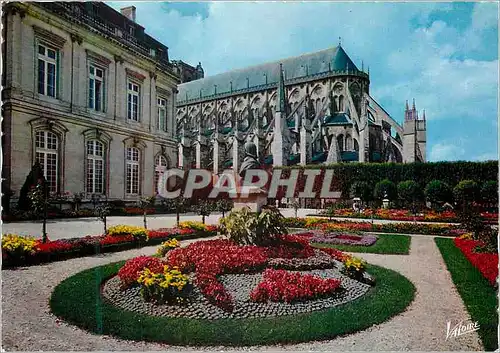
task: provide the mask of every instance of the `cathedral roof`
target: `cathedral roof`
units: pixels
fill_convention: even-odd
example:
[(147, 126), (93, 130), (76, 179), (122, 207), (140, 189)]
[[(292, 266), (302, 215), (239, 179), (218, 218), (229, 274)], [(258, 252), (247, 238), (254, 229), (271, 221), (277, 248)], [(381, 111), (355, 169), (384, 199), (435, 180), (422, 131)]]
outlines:
[(178, 93), (177, 97), (179, 101), (200, 98), (200, 89), (201, 91), (201, 98), (208, 97), (218, 93), (244, 90), (248, 88), (270, 84), (277, 84), (279, 80), (280, 69), (280, 63), (282, 63), (285, 76), (285, 81), (329, 71), (359, 71), (342, 47), (340, 46), (315, 52), (249, 67), (230, 71), (181, 84), (178, 87)]
[(352, 122), (348, 115), (345, 113), (336, 113), (332, 115), (325, 116), (323, 124), (326, 125), (341, 125), (352, 124)]

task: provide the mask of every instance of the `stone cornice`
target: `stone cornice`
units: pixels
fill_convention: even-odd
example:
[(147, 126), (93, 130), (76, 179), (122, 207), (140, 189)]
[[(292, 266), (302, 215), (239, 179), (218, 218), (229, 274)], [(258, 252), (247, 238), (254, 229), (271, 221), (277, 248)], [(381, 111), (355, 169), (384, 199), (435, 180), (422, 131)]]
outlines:
[(170, 97), (171, 95), (171, 91), (168, 90), (158, 86), (156, 88), (157, 95), (159, 95), (165, 97)]
[(59, 49), (61, 49), (66, 41), (64, 38), (36, 25), (33, 25), (33, 29), (36, 37), (37, 37), (47, 43)]
[(104, 56), (103, 56), (88, 49), (85, 49), (87, 56), (90, 59), (96, 63), (106, 67), (113, 61), (109, 59)]
[(136, 71), (132, 70), (128, 68), (125, 68), (125, 70), (128, 76), (137, 79), (135, 80), (144, 81), (146, 77), (146, 76)]

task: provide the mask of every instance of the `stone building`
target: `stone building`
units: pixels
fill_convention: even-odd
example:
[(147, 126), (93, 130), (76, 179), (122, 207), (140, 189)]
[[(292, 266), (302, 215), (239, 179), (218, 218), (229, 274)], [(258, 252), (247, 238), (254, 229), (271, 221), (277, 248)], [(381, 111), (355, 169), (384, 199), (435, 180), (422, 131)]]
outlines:
[(363, 67), (359, 70), (339, 43), (337, 47), (274, 62), (232, 71), (183, 83), (178, 88), (176, 117), (179, 146), (179, 166), (186, 168), (196, 167), (210, 169), (217, 173), (231, 167), (238, 170), (244, 156), (242, 149), (246, 141), (253, 141), (257, 147), (262, 164), (278, 166), (286, 165), (343, 162), (381, 162), (385, 161), (402, 162), (425, 161), (426, 139), (425, 113), (419, 119), (415, 104), (410, 109), (407, 102), (403, 126), (391, 117), (370, 94), (370, 77)]
[(103, 3), (93, 2), (59, 2), (31, 3), (4, 4), (3, 23), (3, 131), (3, 171), (4, 185), (13, 191), (15, 201), (28, 173), (36, 161), (40, 162), (52, 193), (84, 193), (84, 199), (90, 199), (93, 194), (105, 196), (109, 199), (137, 200), (140, 195), (146, 196), (155, 195), (155, 180), (160, 170), (177, 164), (176, 122), (174, 118), (177, 85), (180, 81), (177, 67), (169, 61), (168, 48), (145, 33), (145, 29), (135, 21), (135, 6), (124, 8), (120, 13)]

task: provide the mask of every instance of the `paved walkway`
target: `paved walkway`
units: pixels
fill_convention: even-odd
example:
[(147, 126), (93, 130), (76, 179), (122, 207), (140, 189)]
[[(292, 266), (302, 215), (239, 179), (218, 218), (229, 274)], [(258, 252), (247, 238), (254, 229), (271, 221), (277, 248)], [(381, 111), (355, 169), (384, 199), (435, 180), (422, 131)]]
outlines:
[[(47, 220), (47, 233), (50, 240), (54, 240), (68, 238), (102, 234), (103, 232), (103, 224), (95, 217), (90, 217), (86, 218), (64, 219)], [(7, 234), (11, 233), (41, 237), (42, 224), (38, 221), (26, 221), (20, 222), (2, 223), (2, 234)], [(168, 215), (152, 215), (147, 217), (147, 224), (149, 229), (155, 229), (165, 227), (172, 227), (176, 225), (176, 214), (170, 214)], [(108, 226), (122, 224), (139, 226), (143, 226), (143, 216), (114, 216), (108, 218), (107, 222)], [(190, 220), (201, 221), (202, 217), (191, 213), (181, 214), (180, 221)], [(321, 210), (313, 209), (299, 209), (297, 213), (298, 217), (315, 214)], [(218, 224), (221, 214), (215, 213), (206, 218), (206, 224)], [(292, 209), (279, 209), (285, 217), (295, 217), (295, 211)], [(373, 220), (373, 223), (378, 224), (396, 222), (388, 220)], [(371, 219), (349, 219), (352, 221), (367, 222), (371, 222)], [(347, 220), (344, 218), (335, 217), (332, 219), (341, 220)]]
[[(239, 348), (211, 347), (174, 347), (162, 344), (126, 341), (107, 336), (98, 336), (62, 322), (51, 314), (48, 304), (51, 293), (56, 285), (65, 278), (84, 269), (144, 254), (147, 255), (155, 252), (156, 246), (93, 257), (80, 258), (14, 270), (3, 270), (2, 304), (3, 308), (2, 323), (3, 348), (7, 350), (27, 351), (42, 350), (86, 350), (132, 350), (136, 351), (149, 350), (190, 351), (194, 350), (237, 351), (290, 350), (327, 351), (417, 350), (422, 351), (483, 350), (476, 332), (459, 337), (446, 340), (446, 325), (449, 320), (454, 324), (469, 318), (463, 303), (451, 280), (448, 272), (432, 237), (413, 237), (409, 255), (392, 255), (360, 254), (369, 262), (399, 271), (415, 284), (417, 290), (415, 298), (406, 311), (384, 323), (354, 334), (325, 341), (275, 347), (251, 347)], [(182, 241), (186, 244), (191, 241)]]

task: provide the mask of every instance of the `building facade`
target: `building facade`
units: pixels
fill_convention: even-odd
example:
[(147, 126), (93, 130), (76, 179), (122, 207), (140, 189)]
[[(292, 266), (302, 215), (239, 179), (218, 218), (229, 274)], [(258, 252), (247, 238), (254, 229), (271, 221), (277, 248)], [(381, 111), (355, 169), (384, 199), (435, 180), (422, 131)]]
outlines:
[(168, 48), (145, 33), (144, 28), (135, 22), (135, 8), (131, 6), (118, 12), (103, 3), (51, 2), (45, 3), (11, 3), (4, 5), (3, 26), (3, 122), (3, 185), (14, 192), (13, 201), (17, 198), (22, 185), (35, 162), (40, 162), (52, 193), (84, 193), (84, 199), (90, 199), (94, 195), (115, 199), (135, 201), (140, 196), (150, 196), (156, 193), (156, 179), (163, 168), (177, 165), (177, 151), (175, 109), (177, 85), (180, 81), (179, 69), (169, 61)]
[(244, 157), (243, 146), (249, 140), (256, 144), (261, 162), (266, 165), (280, 166), (284, 165), (345, 162), (404, 162), (425, 161), (426, 139), (425, 113), (419, 119), (415, 104), (410, 109), (407, 102), (404, 121), (402, 125), (392, 118), (370, 94), (370, 82), (369, 71), (359, 70), (340, 46), (313, 53), (194, 80), (183, 83), (178, 88), (176, 117), (179, 146), (179, 166), (185, 168), (193, 167), (210, 169), (217, 173), (229, 168), (238, 170)]

